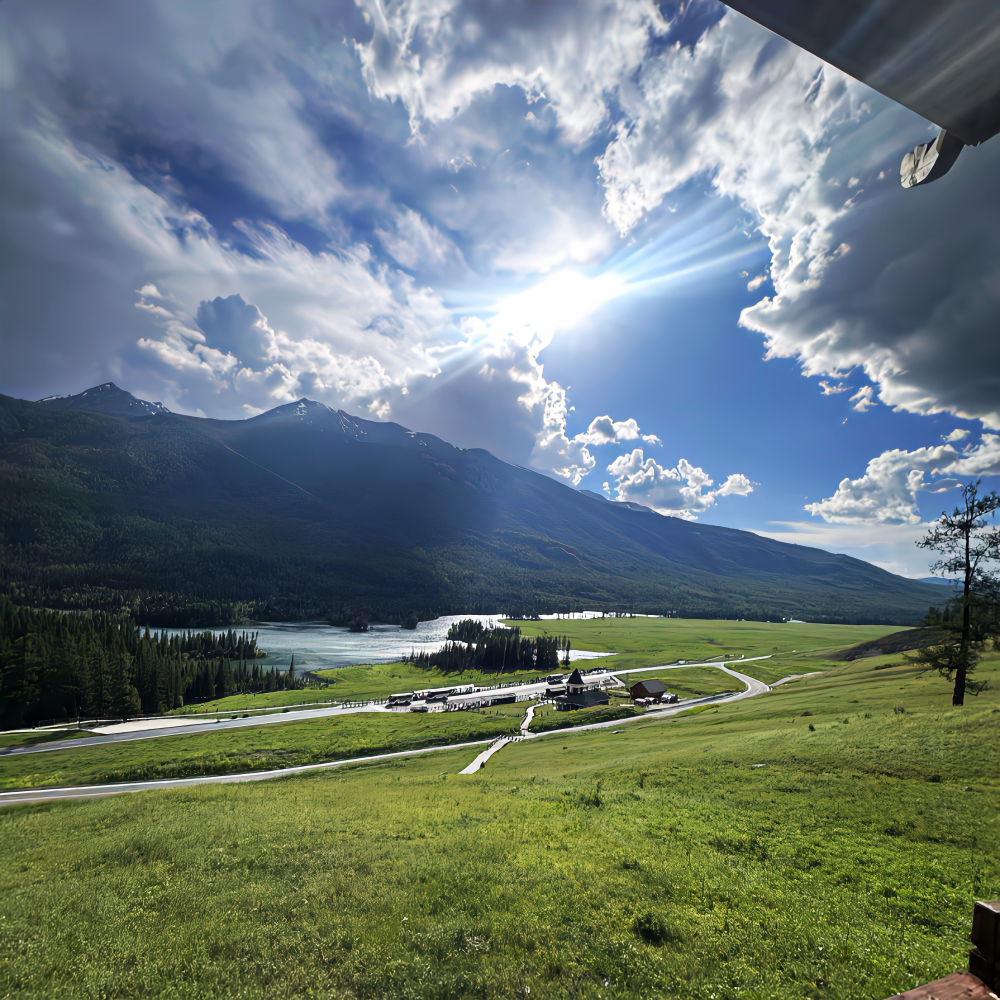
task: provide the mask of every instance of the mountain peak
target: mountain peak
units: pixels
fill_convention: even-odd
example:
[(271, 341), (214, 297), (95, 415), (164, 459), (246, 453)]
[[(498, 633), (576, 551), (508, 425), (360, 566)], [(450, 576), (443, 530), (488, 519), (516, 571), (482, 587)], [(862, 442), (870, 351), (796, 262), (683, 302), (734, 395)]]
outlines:
[(76, 395), (46, 397), (38, 402), (56, 410), (74, 410), (103, 413), (109, 415), (131, 417), (142, 417), (171, 412), (160, 402), (150, 402), (136, 397), (111, 381), (88, 389)]

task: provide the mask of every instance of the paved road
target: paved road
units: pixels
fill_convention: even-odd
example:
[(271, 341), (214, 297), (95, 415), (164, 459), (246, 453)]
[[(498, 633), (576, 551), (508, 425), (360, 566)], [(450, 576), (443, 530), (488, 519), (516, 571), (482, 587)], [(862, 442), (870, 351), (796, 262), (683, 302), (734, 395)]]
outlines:
[[(482, 740), (357, 758), (345, 760), (265, 771), (89, 786), (29, 789), (16, 791), (0, 792), (0, 806), (21, 803), (100, 797), (131, 792), (196, 786), (206, 784), (257, 781), (348, 765), (479, 746), (493, 742), (499, 745), (487, 749), (486, 758), (481, 753), (472, 764), (487, 758), (511, 740), (505, 739), (501, 741)], [(561, 729), (535, 734), (526, 731), (524, 736), (533, 739), (567, 735), (585, 730), (619, 727), (634, 722), (665, 718), (699, 705), (728, 703), (756, 696), (771, 689), (763, 682), (717, 663), (703, 664), (715, 666), (742, 682), (746, 686), (744, 691), (694, 699), (635, 717)], [(690, 664), (648, 669), (680, 669)], [(471, 773), (471, 764), (460, 773)]]
[(297, 721), (302, 721), (361, 712), (387, 712), (384, 706), (372, 705), (346, 708), (323, 708), (254, 717), (231, 719), (222, 721), (208, 720), (193, 722), (186, 720), (174, 726), (164, 725), (162, 719), (152, 720), (150, 728), (110, 733), (68, 740), (54, 741), (33, 746), (0, 751), (0, 755), (50, 752), (55, 750), (72, 749), (136, 740), (175, 736), (194, 736), (203, 733)]
[(528, 708), (525, 716), (520, 725), (521, 732), (527, 732), (534, 716), (535, 708), (536, 708), (535, 704), (531, 704)]
[(317, 770), (330, 769), (348, 765), (375, 762), (396, 758), (480, 746), (491, 741), (486, 739), (476, 741), (361, 757), (318, 764), (304, 765), (266, 771), (204, 776), (191, 778), (165, 779), (137, 782), (56, 788), (39, 788), (4, 792), (0, 793), (0, 806), (6, 805), (70, 799), (103, 797), (132, 792), (190, 787), (206, 784), (231, 783), (266, 780)]

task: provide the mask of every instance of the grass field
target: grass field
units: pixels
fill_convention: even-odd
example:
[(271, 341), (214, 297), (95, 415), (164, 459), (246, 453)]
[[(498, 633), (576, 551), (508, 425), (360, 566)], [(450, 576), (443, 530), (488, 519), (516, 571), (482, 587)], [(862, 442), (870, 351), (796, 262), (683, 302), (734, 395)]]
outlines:
[[(473, 755), (467, 749), (256, 784), (214, 786), (0, 810), (0, 997), (334, 998), (676, 997), (701, 999), (881, 998), (964, 966), (973, 899), (1000, 897), (998, 736), (1000, 656), (993, 654), (979, 672), (992, 688), (961, 709), (951, 709), (949, 685), (891, 657), (842, 663), (756, 698), (668, 720), (641, 720), (610, 729), (555, 735), (507, 746), (476, 776), (457, 775)], [(809, 658), (792, 664), (784, 673), (805, 673)]]
[(679, 694), (681, 698), (703, 697), (727, 692), (744, 690), (743, 683), (722, 671), (712, 667), (694, 667), (665, 670), (661, 673), (646, 673), (627, 676), (622, 679), (629, 686), (642, 680), (653, 678), (661, 680), (670, 692)]
[(528, 671), (499, 674), (473, 670), (446, 674), (436, 670), (426, 670), (409, 663), (394, 663), (378, 665), (365, 665), (320, 671), (316, 674), (331, 684), (331, 690), (344, 700), (361, 700), (382, 698), (394, 693), (470, 684), (485, 686), (511, 682), (532, 680), (539, 676), (536, 671)]
[(404, 713), (380, 714), (361, 713), (306, 721), (270, 724), (259, 727), (130, 741), (32, 754), (0, 757), (0, 790), (170, 778), (272, 769), (493, 737), (517, 730), (526, 706), (518, 705), (517, 717), (493, 709), (487, 714), (460, 712), (412, 715)]
[(743, 655), (747, 657), (771, 655), (771, 659), (742, 665), (734, 664), (735, 668), (769, 683), (791, 674), (819, 668), (807, 665), (823, 660), (825, 654), (900, 630), (891, 626), (856, 626), (792, 624), (681, 619), (634, 618), (628, 619), (549, 620), (540, 622), (520, 621), (516, 622), (527, 635), (550, 634), (568, 636), (575, 649), (599, 651), (608, 650), (620, 654), (611, 659), (597, 659), (586, 666), (605, 666), (618, 670), (672, 663), (679, 659), (697, 661)]

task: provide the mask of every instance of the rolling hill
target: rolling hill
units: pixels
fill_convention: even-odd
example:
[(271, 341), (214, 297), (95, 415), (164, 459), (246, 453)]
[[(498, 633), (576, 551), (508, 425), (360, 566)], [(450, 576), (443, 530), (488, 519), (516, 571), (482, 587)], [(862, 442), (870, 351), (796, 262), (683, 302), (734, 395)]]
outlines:
[(840, 622), (916, 623), (944, 588), (899, 577), (851, 557), (767, 539), (749, 532), (683, 521), (572, 489), (542, 475), (506, 464), (482, 449), (463, 450), (396, 424), (364, 420), (305, 399), (239, 422), (180, 416), (107, 384), (83, 394), (31, 402), (0, 395), (0, 458), (4, 483), (2, 516), (3, 590), (18, 602), (61, 607), (127, 607), (150, 624), (210, 624), (244, 619), (363, 615), (388, 621), (416, 611), (421, 617), (468, 611), (524, 613), (599, 607), (700, 617), (797, 618)]

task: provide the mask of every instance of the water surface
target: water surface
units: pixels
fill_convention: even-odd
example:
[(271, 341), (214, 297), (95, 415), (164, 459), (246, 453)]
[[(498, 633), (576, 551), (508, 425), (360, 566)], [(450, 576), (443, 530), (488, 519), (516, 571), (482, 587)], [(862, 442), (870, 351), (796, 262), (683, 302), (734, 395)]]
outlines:
[[(258, 633), (258, 646), (269, 654), (261, 663), (266, 666), (287, 666), (294, 654), (296, 667), (315, 669), (326, 667), (341, 667), (360, 664), (397, 662), (412, 652), (436, 652), (445, 645), (448, 630), (453, 623), (468, 619), (500, 625), (500, 619), (494, 615), (443, 616), (432, 621), (420, 622), (415, 630), (410, 630), (394, 625), (372, 624), (367, 632), (353, 634), (345, 627), (337, 627), (318, 622), (294, 623), (253, 623), (236, 630)], [(588, 659), (611, 654), (571, 650), (570, 660)], [(169, 634), (184, 633), (184, 629), (168, 629)]]

